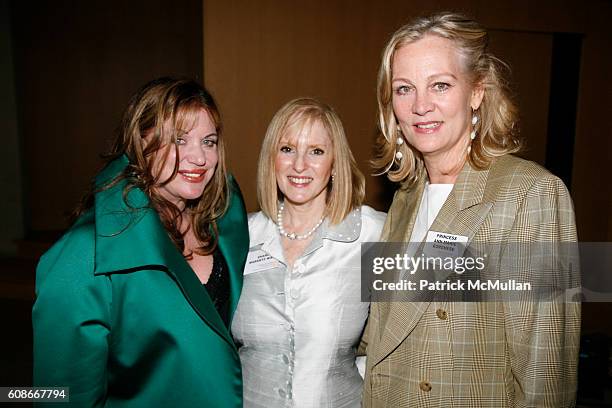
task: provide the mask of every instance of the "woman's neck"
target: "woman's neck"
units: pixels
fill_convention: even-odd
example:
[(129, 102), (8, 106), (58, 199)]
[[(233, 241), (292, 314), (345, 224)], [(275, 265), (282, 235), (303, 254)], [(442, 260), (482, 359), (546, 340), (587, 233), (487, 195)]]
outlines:
[(467, 159), (466, 154), (466, 150), (462, 149), (459, 153), (450, 152), (433, 156), (425, 155), (423, 157), (424, 163), (428, 176), (430, 184), (454, 184), (458, 176), (462, 170)]
[(317, 200), (307, 203), (297, 205), (285, 200), (283, 204), (284, 206), (282, 217), (283, 221), (283, 228), (299, 233), (310, 228), (317, 223), (323, 216), (326, 208), (324, 201)]

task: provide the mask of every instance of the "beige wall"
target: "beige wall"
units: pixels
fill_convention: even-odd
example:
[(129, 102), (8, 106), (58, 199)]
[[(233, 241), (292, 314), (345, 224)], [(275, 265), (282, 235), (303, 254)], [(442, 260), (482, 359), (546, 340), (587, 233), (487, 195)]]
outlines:
[[(307, 2), (206, 0), (204, 4), (204, 80), (218, 99), (225, 121), (230, 163), (244, 190), (249, 210), (256, 210), (255, 173), (258, 150), (268, 122), (282, 104), (296, 96), (316, 96), (334, 106), (343, 120), (352, 148), (363, 171), (369, 174), (368, 161), (376, 128), (375, 84), (380, 52), (389, 35), (412, 16), (435, 10), (451, 9), (468, 12), (491, 30), (492, 50), (512, 65), (521, 113), (521, 130), (528, 143), (524, 156), (543, 163), (546, 149), (552, 37), (554, 32), (584, 33), (584, 39), (572, 190), (575, 202), (580, 236), (582, 240), (612, 240), (612, 188), (603, 176), (610, 158), (610, 132), (603, 118), (610, 115), (610, 103), (603, 96), (612, 92), (607, 76), (612, 70), (610, 54), (610, 34), (606, 28), (612, 7), (608, 1), (564, 2), (501, 1), (497, 2), (467, 1), (410, 2), (393, 0), (382, 3), (365, 1), (331, 1), (315, 0)], [(367, 179), (368, 202), (379, 209), (386, 209), (390, 199), (388, 185), (380, 177)]]

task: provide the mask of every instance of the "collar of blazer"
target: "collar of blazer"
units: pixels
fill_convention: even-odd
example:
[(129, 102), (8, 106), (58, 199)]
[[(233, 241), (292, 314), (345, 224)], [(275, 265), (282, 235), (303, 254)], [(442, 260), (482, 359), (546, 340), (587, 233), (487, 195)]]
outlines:
[[(132, 189), (123, 199), (123, 190), (126, 184), (123, 179), (115, 185), (96, 194), (95, 199), (94, 212), (96, 233), (95, 240), (95, 263), (94, 274), (136, 273), (142, 270), (158, 270), (167, 272), (174, 279), (193, 308), (210, 327), (233, 346), (233, 341), (207, 293), (202, 289), (200, 281), (170, 239), (162, 224), (156, 211), (149, 207), (149, 200), (145, 193), (139, 189)], [(236, 308), (242, 285), (242, 271), (248, 249), (248, 233), (244, 205), (238, 188), (230, 178), (230, 205), (225, 215), (218, 222), (219, 238), (218, 245), (226, 260), (230, 276), (230, 318)], [(110, 163), (96, 178), (96, 186), (104, 185), (123, 171), (128, 164), (128, 159), (123, 156)]]
[[(429, 230), (465, 236), (468, 238), (468, 246), (493, 206), (492, 202), (486, 194), (487, 181), (493, 164), (487, 169), (477, 170), (473, 168), (466, 162), (455, 183), (451, 192)], [(378, 312), (380, 343), (374, 356), (374, 364), (377, 364), (393, 351), (410, 333), (415, 327), (429, 306), (431, 298), (424, 301), (418, 302), (407, 301), (379, 303)], [(409, 188), (402, 188), (397, 191), (387, 217), (383, 231), (381, 240), (389, 242), (408, 242), (411, 236), (425, 184), (425, 177), (419, 177), (419, 181)]]

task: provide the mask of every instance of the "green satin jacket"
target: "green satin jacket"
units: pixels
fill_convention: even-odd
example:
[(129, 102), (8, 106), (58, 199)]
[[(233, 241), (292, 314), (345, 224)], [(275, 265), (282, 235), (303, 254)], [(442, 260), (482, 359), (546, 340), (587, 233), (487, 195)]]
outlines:
[[(148, 207), (149, 199), (141, 190), (134, 189), (123, 199), (124, 180), (111, 188), (96, 194), (94, 207), (83, 215), (75, 224), (39, 261), (36, 278), (36, 299), (33, 309), (34, 351), (34, 386), (68, 386), (71, 406), (140, 407), (242, 407), (242, 379), (240, 362), (236, 347), (205, 289), (166, 233), (156, 212)], [(228, 265), (231, 285), (230, 317), (235, 310), (242, 287), (242, 277), (249, 241), (245, 209), (238, 186), (230, 179), (231, 190), (229, 210), (218, 222), (219, 245)], [(123, 171), (129, 161), (124, 156), (112, 162), (97, 176), (96, 183), (101, 185)]]

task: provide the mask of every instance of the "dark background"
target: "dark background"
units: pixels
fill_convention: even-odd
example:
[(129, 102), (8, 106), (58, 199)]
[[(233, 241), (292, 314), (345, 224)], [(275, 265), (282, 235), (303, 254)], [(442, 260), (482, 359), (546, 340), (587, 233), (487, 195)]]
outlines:
[[(241, 184), (250, 211), (256, 210), (255, 171), (259, 147), (270, 118), (283, 103), (297, 96), (317, 96), (335, 107), (345, 124), (349, 141), (361, 168), (366, 174), (376, 127), (376, 76), (381, 50), (392, 32), (412, 17), (433, 11), (452, 10), (466, 12), (490, 29), (492, 50), (512, 66), (514, 87), (521, 110), (521, 132), (528, 144), (523, 156), (546, 166), (565, 181), (574, 199), (580, 241), (612, 241), (612, 184), (609, 180), (612, 145), (610, 126), (612, 87), (609, 76), (612, 71), (610, 23), (612, 8), (611, 1), (489, 1), (464, 0), (423, 2), (392, 0), (384, 2), (361, 0), (266, 1), (188, 0), (173, 3), (160, 1), (64, 1), (28, 2), (0, 0), (0, 131), (2, 143), (0, 169), (0, 306), (3, 325), (0, 353), (0, 386), (31, 385), (31, 306), (34, 296), (34, 269), (38, 258), (67, 227), (67, 217), (101, 164), (100, 153), (106, 151), (129, 97), (141, 84), (161, 75), (184, 75), (203, 81), (216, 97), (222, 113), (227, 140), (229, 166)], [(583, 305), (583, 350), (581, 354), (581, 397), (583, 406), (604, 406), (604, 389), (611, 384), (608, 376), (612, 305), (600, 303)], [(393, 187), (381, 178), (368, 177), (368, 203), (381, 211), (387, 209)]]

